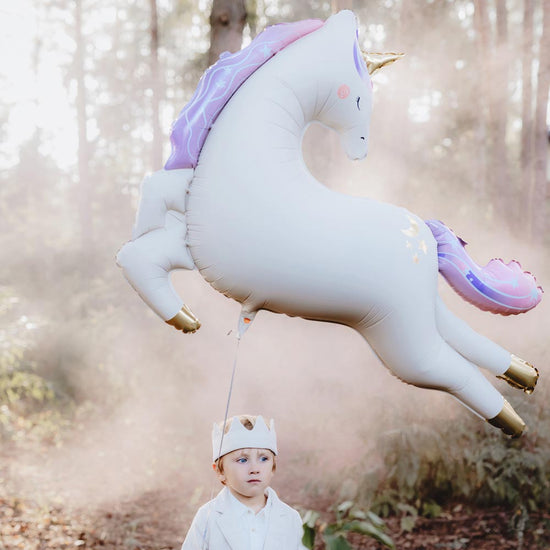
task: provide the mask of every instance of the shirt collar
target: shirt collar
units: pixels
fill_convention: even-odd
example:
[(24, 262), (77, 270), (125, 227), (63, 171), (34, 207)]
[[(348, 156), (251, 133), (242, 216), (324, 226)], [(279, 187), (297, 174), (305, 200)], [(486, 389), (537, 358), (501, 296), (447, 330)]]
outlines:
[[(247, 514), (251, 509), (244, 504), (235, 497), (226, 486), (225, 490), (227, 494), (228, 503), (231, 510), (235, 513), (239, 515)], [(269, 486), (265, 493), (267, 498), (265, 506), (255, 515), (258, 515), (264, 513), (268, 513), (271, 509), (274, 501), (273, 494), (275, 494), (273, 490)]]

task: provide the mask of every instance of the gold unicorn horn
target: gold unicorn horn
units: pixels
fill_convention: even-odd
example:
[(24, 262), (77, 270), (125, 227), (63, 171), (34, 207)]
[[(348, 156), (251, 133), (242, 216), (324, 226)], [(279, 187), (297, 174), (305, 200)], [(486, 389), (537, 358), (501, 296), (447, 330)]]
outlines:
[(376, 71), (386, 65), (392, 63), (403, 56), (405, 53), (386, 52), (388, 53), (370, 52), (362, 52), (369, 74), (372, 75)]

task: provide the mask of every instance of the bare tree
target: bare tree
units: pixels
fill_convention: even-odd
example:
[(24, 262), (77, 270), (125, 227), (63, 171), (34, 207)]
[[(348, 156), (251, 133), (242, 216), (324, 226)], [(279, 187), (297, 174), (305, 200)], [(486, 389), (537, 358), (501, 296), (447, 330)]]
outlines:
[(349, 10), (353, 9), (353, 0), (332, 0), (331, 4), (332, 12), (335, 13), (345, 9), (349, 9)]
[(490, 156), (487, 137), (488, 133), (489, 107), (489, 95), (488, 84), (492, 67), (489, 61), (490, 49), (490, 24), (485, 0), (475, 0), (474, 23), (476, 42), (478, 69), (480, 76), (478, 80), (478, 99), (476, 103), (478, 111), (476, 136), (477, 144), (476, 166), (477, 180), (475, 184), (479, 198), (484, 198), (488, 188), (490, 171), (487, 160)]
[(533, 50), (534, 0), (524, 0), (523, 26), (522, 63), (522, 124), (520, 165), (521, 171), (521, 189), (525, 191), (522, 195), (526, 197), (526, 201), (522, 204), (524, 216), (529, 216), (530, 212), (529, 201), (529, 192), (532, 186), (533, 170), (533, 100), (532, 96), (533, 92), (532, 82), (533, 68)]
[[(399, 185), (399, 192), (404, 202), (412, 201), (415, 192), (410, 183), (408, 172), (412, 163), (414, 163), (414, 148), (411, 137), (413, 133), (413, 123), (409, 112), (410, 102), (410, 96), (402, 93), (396, 93), (392, 91), (392, 108), (388, 116), (387, 129), (400, 128), (398, 140), (392, 137), (392, 146), (394, 158), (400, 161), (392, 163), (388, 166), (388, 172), (394, 183)], [(415, 39), (411, 30), (418, 21), (417, 8), (414, 1), (409, 0), (402, 0), (399, 10), (399, 16), (396, 30), (397, 44), (396, 49), (414, 57), (414, 43)], [(411, 66), (409, 61), (402, 70), (409, 71)], [(411, 77), (410, 73), (406, 74), (405, 78)]]
[(151, 82), (152, 95), (151, 100), (151, 121), (153, 133), (152, 154), (152, 169), (154, 170), (159, 168), (162, 162), (162, 144), (163, 136), (161, 135), (160, 120), (159, 120), (161, 88), (158, 53), (159, 45), (158, 19), (157, 6), (156, 0), (150, 0), (150, 60)]
[(84, 54), (85, 47), (82, 31), (82, 0), (75, 0), (75, 35), (76, 49), (74, 61), (75, 65), (76, 85), (76, 99), (78, 137), (78, 178), (80, 186), (79, 199), (79, 216), (81, 236), (81, 245), (84, 258), (88, 258), (93, 244), (92, 212), (91, 205), (91, 179), (89, 165), (91, 154), (91, 147), (87, 135), (87, 118), (86, 109), (87, 103), (85, 83)]
[(534, 182), (531, 197), (532, 208), (531, 213), (531, 231), (532, 239), (536, 242), (542, 243), (547, 228), (546, 217), (546, 205), (548, 190), (548, 178), (547, 174), (548, 164), (548, 128), (546, 119), (548, 106), (550, 81), (550, 0), (543, 0), (542, 4), (543, 18), (543, 28), (540, 45), (538, 78), (535, 117), (535, 128), (534, 151), (535, 158), (534, 169)]
[(492, 61), (494, 69), (491, 82), (492, 86), (491, 119), (493, 151), (492, 160), (492, 167), (494, 178), (492, 185), (492, 193), (497, 211), (497, 215), (503, 219), (510, 219), (513, 202), (513, 196), (510, 184), (506, 138), (508, 114), (508, 100), (509, 66), (510, 62), (507, 21), (507, 4), (505, 0), (496, 1), (496, 46), (492, 56)]
[(479, 134), (480, 144), (485, 150), (480, 161), (486, 165), (484, 174), (486, 195), (491, 199), (496, 215), (501, 219), (508, 219), (513, 202), (512, 191), (509, 180), (508, 153), (506, 142), (506, 135), (508, 115), (508, 89), (509, 73), (508, 66), (510, 62), (507, 23), (507, 8), (505, 0), (496, 3), (496, 28), (493, 29), (485, 0), (475, 0), (475, 11), (474, 22), (476, 31), (478, 56), (480, 60), (481, 81), (480, 86), (481, 99), (480, 104), (480, 127)]
[(212, 10), (210, 16), (211, 34), (208, 61), (210, 65), (216, 62), (220, 54), (226, 51), (235, 52), (241, 48), (243, 32), (247, 17), (247, 13), (245, 0), (213, 0)]

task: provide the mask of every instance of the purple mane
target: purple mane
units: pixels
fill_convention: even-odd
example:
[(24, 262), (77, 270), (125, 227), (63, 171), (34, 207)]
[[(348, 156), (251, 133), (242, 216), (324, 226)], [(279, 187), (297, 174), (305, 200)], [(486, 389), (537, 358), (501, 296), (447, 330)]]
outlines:
[(298, 39), (320, 28), (325, 22), (318, 20), (304, 20), (299, 22), (278, 24), (267, 28), (261, 33), (245, 48), (233, 54), (226, 52), (221, 54), (217, 62), (206, 70), (200, 80), (196, 90), (189, 103), (183, 108), (173, 126), (170, 138), (172, 147), (172, 152), (165, 165), (166, 170), (195, 167), (203, 145), (210, 130), (220, 112), (231, 97), (249, 76), (279, 51)]

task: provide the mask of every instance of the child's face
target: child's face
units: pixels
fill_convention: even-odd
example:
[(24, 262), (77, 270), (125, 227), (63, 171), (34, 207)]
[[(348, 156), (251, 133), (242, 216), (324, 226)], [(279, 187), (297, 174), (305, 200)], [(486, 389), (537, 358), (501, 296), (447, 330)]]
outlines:
[(223, 457), (223, 473), (217, 472), (218, 477), (238, 500), (248, 505), (263, 502), (265, 491), (270, 484), (274, 474), (274, 455), (269, 449), (246, 448), (230, 452)]

